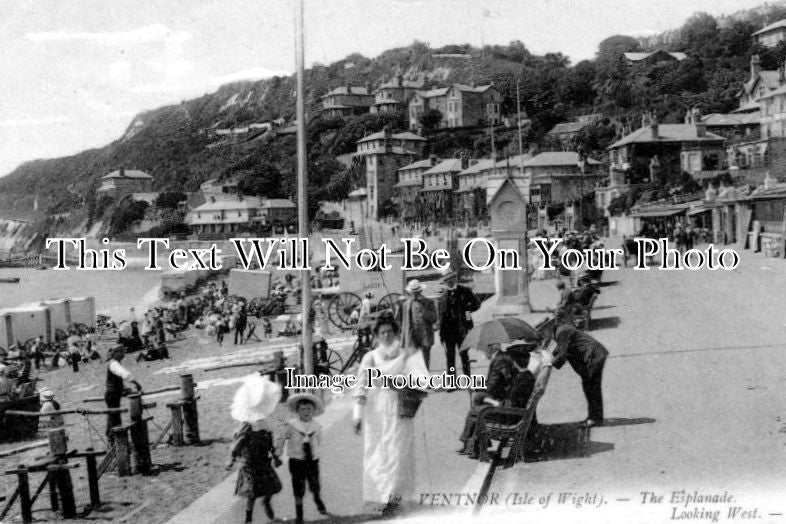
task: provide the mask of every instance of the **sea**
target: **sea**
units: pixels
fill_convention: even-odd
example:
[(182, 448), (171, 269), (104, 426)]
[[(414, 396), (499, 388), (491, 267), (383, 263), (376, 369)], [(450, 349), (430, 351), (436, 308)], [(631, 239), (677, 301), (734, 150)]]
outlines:
[(86, 297), (91, 296), (95, 298), (96, 312), (109, 315), (116, 320), (121, 320), (129, 317), (129, 309), (134, 306), (137, 311), (142, 311), (159, 301), (159, 296), (161, 273), (157, 271), (146, 271), (141, 268), (130, 268), (120, 271), (80, 271), (74, 270), (64, 271), (9, 268), (0, 268), (0, 279), (20, 277), (19, 283), (0, 283), (0, 309), (11, 308), (26, 304), (37, 303), (43, 300)]

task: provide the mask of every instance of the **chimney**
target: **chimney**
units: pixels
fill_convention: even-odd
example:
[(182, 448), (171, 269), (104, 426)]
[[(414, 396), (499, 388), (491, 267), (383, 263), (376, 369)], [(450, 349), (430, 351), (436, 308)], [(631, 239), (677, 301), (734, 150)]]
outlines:
[(650, 122), (650, 127), (651, 131), (652, 139), (655, 140), (659, 138), (658, 131), (658, 125), (657, 121), (653, 118)]
[(429, 157), (430, 165), (433, 166), (437, 165), (438, 161), (438, 159), (437, 155), (430, 155)]
[(462, 155), (461, 158), (461, 170), (465, 170), (469, 168), (469, 157), (466, 155)]
[(751, 80), (757, 78), (760, 72), (761, 68), (761, 64), (759, 55), (752, 55), (750, 65)]
[(216, 201), (215, 196), (210, 196), (210, 203), (215, 203)]
[(396, 76), (396, 83), (397, 87), (403, 87), (403, 75), (400, 74)]
[(385, 139), (389, 139), (392, 138), (392, 130), (390, 124), (386, 124), (384, 128), (384, 137)]
[(125, 175), (125, 170), (124, 166), (121, 165), (119, 168), (119, 173), (120, 177), (124, 177)]
[(706, 137), (706, 125), (705, 123), (698, 120), (695, 122), (696, 132), (696, 136), (700, 138)]

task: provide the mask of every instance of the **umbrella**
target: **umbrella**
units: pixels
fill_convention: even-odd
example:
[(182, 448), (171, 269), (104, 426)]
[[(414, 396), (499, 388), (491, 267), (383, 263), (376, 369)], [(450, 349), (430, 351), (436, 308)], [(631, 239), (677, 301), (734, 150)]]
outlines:
[(517, 340), (540, 341), (541, 337), (537, 330), (519, 318), (511, 317), (504, 317), (502, 318), (488, 321), (474, 327), (466, 336), (461, 346), (460, 351), (465, 351), (471, 348), (475, 348), (481, 351), (487, 350), (488, 346), (496, 343), (500, 344), (507, 343)]

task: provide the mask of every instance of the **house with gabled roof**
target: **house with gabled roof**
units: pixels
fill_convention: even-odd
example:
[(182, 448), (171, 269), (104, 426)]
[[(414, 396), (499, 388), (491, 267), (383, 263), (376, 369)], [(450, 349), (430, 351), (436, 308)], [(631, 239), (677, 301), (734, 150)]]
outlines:
[(786, 40), (786, 19), (783, 19), (768, 25), (752, 34), (753, 39), (760, 44), (767, 47), (776, 47), (780, 41)]
[(127, 170), (122, 166), (117, 170), (113, 171), (101, 178), (101, 184), (97, 190), (98, 196), (108, 196), (118, 200), (134, 193), (148, 193), (152, 192), (153, 177), (145, 172), (138, 170)]
[(370, 108), (372, 113), (394, 112), (401, 110), (407, 110), (409, 102), (418, 90), (422, 90), (424, 86), (423, 78), (417, 81), (404, 80), (403, 75), (396, 75), (393, 79), (379, 86), (374, 92), (375, 96), (375, 100), (374, 105)]
[(752, 55), (750, 65), (750, 77), (743, 85), (737, 95), (739, 102), (738, 108), (733, 112), (738, 113), (759, 112), (760, 108), (759, 99), (780, 86), (779, 79), (779, 72), (776, 70), (762, 70), (759, 55)]
[(336, 118), (359, 114), (368, 113), (373, 105), (375, 100), (373, 94), (368, 86), (350, 86), (348, 85), (335, 88), (321, 97), (322, 105), (321, 116), (328, 118)]
[(456, 192), (458, 188), (458, 179), (456, 175), (463, 170), (469, 168), (469, 158), (464, 157), (444, 160), (433, 167), (423, 172), (423, 186), (420, 191), (427, 215), (429, 219), (440, 221), (455, 219), (454, 211), (460, 209), (460, 195)]
[(447, 93), (449, 88), (445, 87), (423, 90), (416, 91), (409, 102), (408, 107), (409, 127), (411, 131), (421, 128), (420, 119), (426, 112), (432, 110), (439, 111), (443, 117), (444, 122), (444, 116), (447, 111)]
[(501, 122), (501, 96), (498, 90), (492, 85), (474, 86), (459, 84), (455, 84), (447, 91), (447, 111), (443, 118), (447, 122), (445, 126), (451, 128), (455, 127), (495, 125)]
[(696, 175), (701, 171), (710, 171), (720, 169), (726, 154), (724, 147), (724, 138), (708, 131), (704, 123), (660, 124), (651, 118), (649, 123), (627, 135), (608, 147), (610, 158), (610, 169), (624, 172), (627, 183), (638, 183), (646, 181), (661, 182), (667, 176), (686, 172)]
[(406, 221), (411, 220), (417, 220), (421, 221), (425, 219), (420, 191), (423, 186), (423, 173), (435, 166), (441, 161), (436, 155), (431, 155), (429, 158), (411, 163), (398, 169), (398, 181), (395, 186), (396, 194), (396, 201), (399, 206), (400, 214), (401, 219)]

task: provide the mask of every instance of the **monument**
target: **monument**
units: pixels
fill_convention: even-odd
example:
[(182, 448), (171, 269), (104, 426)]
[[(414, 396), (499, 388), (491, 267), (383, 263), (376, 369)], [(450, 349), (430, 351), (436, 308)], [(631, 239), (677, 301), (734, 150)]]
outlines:
[(495, 270), (495, 287), (497, 300), (492, 309), (493, 317), (516, 316), (530, 313), (527, 258), (527, 244), (526, 199), (512, 177), (507, 177), (489, 202), (489, 210), (491, 221), (491, 233), (497, 248), (515, 250), (521, 254), (521, 270)]

